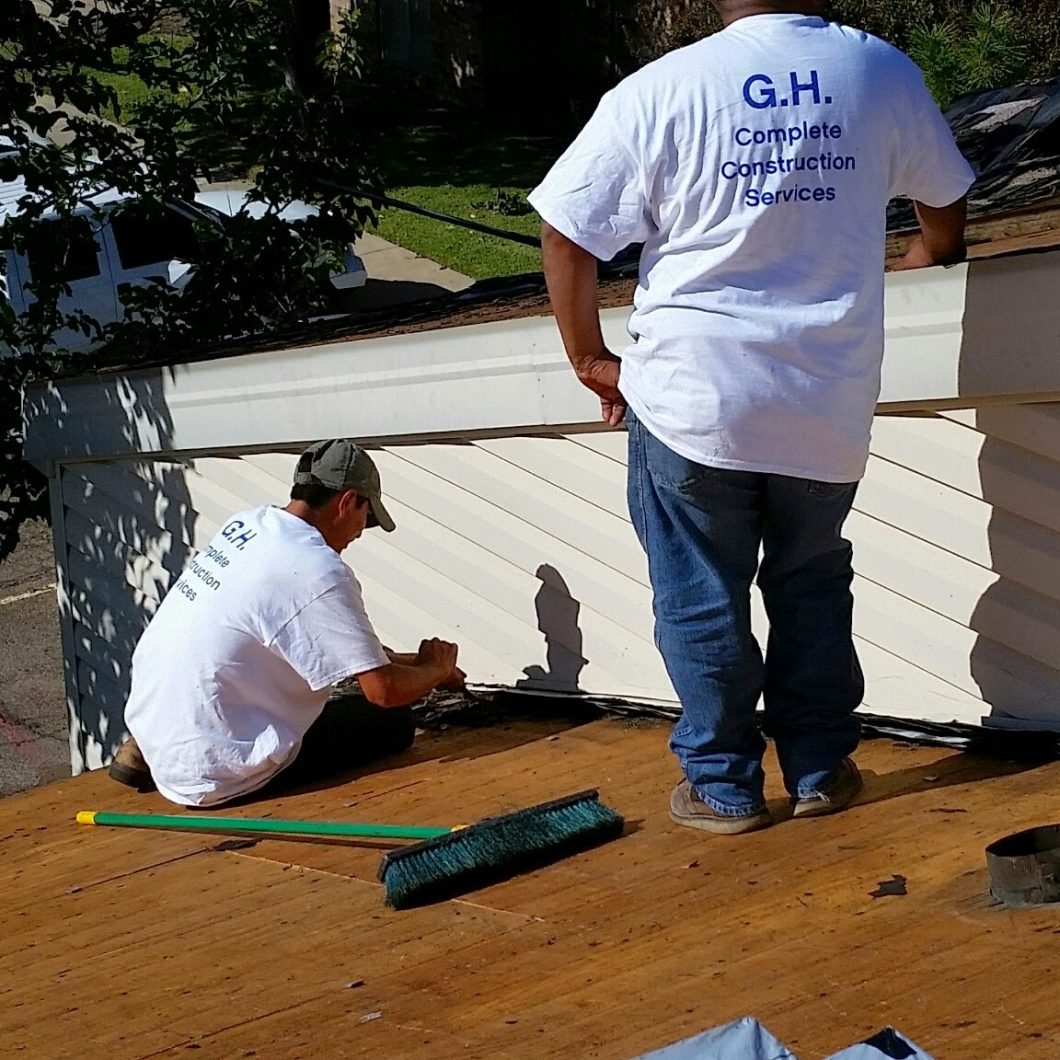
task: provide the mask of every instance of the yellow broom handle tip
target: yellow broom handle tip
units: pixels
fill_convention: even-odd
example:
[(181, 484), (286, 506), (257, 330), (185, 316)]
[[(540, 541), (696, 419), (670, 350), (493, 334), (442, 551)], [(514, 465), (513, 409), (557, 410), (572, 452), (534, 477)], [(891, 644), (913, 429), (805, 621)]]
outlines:
[(96, 823), (96, 813), (99, 811), (79, 811), (76, 815), (76, 821), (78, 824), (93, 825)]

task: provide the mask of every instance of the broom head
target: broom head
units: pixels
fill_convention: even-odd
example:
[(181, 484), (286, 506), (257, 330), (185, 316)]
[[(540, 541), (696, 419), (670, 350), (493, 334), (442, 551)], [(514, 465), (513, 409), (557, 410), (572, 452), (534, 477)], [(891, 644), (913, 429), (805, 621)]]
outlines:
[(624, 818), (599, 801), (597, 790), (592, 790), (488, 819), (455, 831), (386, 854), (379, 869), (379, 879), (385, 884), (387, 904), (396, 910), (447, 898), (529, 871), (620, 836), (624, 827)]

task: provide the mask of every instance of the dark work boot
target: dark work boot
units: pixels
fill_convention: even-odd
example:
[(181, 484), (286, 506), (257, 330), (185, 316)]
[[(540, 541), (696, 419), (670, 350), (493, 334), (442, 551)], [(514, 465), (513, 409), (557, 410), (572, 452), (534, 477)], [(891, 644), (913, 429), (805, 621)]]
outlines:
[(767, 808), (736, 815), (727, 815), (720, 813), (703, 801), (687, 779), (672, 791), (670, 805), (670, 816), (675, 823), (688, 827), (717, 834), (733, 835), (760, 830), (772, 824), (772, 816)]
[(129, 736), (117, 750), (108, 770), (111, 778), (142, 793), (153, 791), (155, 787), (149, 768), (134, 739)]

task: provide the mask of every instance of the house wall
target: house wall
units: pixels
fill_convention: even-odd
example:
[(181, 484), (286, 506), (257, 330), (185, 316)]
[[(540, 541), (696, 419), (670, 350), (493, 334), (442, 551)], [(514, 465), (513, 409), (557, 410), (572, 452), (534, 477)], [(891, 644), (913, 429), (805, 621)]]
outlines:
[[(397, 532), (367, 534), (345, 553), (363, 585), (369, 612), (385, 642), (410, 649), (426, 634), (459, 641), (462, 663), (475, 683), (673, 703), (674, 695), (652, 641), (651, 597), (644, 558), (624, 512), (625, 434), (570, 432), (553, 435), (387, 445), (375, 451)], [(865, 709), (876, 714), (943, 722), (1060, 725), (1060, 404), (1036, 404), (910, 417), (877, 417), (870, 466), (847, 527), (855, 546), (856, 635), (867, 681)], [(76, 768), (100, 766), (120, 740), (131, 653), (137, 638), (182, 567), (233, 511), (286, 497), (295, 455), (277, 451), (235, 456), (202, 456), (180, 462), (133, 459), (69, 465), (60, 474), (64, 524), (59, 597), (75, 659), (71, 684)], [(756, 626), (764, 639), (765, 621), (756, 600)]]
[[(319, 437), (353, 435), (376, 450), (400, 529), (393, 535), (369, 534), (350, 551), (380, 631), (396, 645), (414, 645), (426, 632), (460, 640), (467, 669), (478, 682), (543, 690), (575, 690), (644, 701), (670, 701), (673, 695), (652, 645), (650, 596), (643, 559), (623, 510), (624, 437), (598, 424), (598, 404), (571, 373), (552, 317), (519, 318), (363, 338), (32, 384), (25, 394), (26, 455), (52, 478), (61, 612), (76, 765), (98, 765), (119, 741), (132, 647), (169, 584), (228, 514), (246, 506), (285, 499), (294, 453)], [(856, 551), (856, 632), (868, 680), (866, 707), (874, 713), (934, 721), (1060, 727), (1060, 356), (1060, 251), (888, 275), (882, 390), (869, 467), (848, 526)], [(605, 342), (621, 349), (629, 310), (602, 313)]]

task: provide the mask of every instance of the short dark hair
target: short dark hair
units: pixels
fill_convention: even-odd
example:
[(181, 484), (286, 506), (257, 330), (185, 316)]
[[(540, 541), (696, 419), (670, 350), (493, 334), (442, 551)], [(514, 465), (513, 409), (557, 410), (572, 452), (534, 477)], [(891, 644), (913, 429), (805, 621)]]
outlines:
[(304, 502), (309, 508), (316, 510), (324, 507), (332, 500), (340, 495), (344, 491), (335, 490), (314, 482), (314, 483), (293, 485), (291, 491), (291, 500)]

